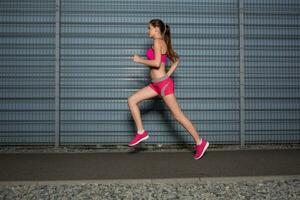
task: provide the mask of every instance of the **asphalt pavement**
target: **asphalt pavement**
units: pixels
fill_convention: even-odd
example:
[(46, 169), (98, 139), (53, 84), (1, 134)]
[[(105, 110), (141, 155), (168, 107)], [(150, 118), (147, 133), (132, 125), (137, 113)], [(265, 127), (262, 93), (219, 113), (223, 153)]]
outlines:
[(0, 153), (0, 181), (31, 181), (76, 180), (134, 179), (149, 179), (182, 178), (224, 177), (247, 176), (259, 176), (300, 175), (300, 149), (274, 149), (272, 150), (243, 150), (221, 151), (207, 151), (203, 157), (199, 160), (194, 160), (192, 152), (141, 152), (137, 151), (127, 152), (85, 153)]

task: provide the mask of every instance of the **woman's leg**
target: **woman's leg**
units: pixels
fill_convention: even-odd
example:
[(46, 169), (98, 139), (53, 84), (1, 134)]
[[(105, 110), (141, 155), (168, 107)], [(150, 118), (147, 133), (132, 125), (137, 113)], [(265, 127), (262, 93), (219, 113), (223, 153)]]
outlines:
[(195, 128), (191, 122), (184, 114), (181, 110), (181, 109), (178, 103), (177, 102), (176, 97), (174, 94), (170, 94), (166, 96), (164, 96), (162, 97), (165, 103), (168, 107), (172, 113), (172, 114), (177, 121), (191, 134), (197, 145), (198, 144), (200, 143), (200, 137), (198, 133)]
[(128, 97), (128, 106), (131, 112), (133, 119), (134, 119), (137, 130), (143, 130), (143, 126), (141, 118), (140, 111), (138, 105), (138, 103), (146, 99), (152, 98), (158, 95), (151, 87), (147, 86), (139, 90), (132, 95)]

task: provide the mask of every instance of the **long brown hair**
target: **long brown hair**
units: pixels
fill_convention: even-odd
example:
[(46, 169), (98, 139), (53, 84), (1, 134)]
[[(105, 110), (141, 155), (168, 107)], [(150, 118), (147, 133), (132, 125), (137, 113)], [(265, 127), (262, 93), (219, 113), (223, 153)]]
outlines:
[(173, 50), (171, 40), (171, 33), (169, 25), (163, 23), (163, 21), (159, 19), (152, 19), (149, 23), (154, 27), (159, 27), (160, 30), (164, 40), (166, 42), (167, 48), (167, 54), (170, 59), (174, 62), (179, 58), (178, 54)]

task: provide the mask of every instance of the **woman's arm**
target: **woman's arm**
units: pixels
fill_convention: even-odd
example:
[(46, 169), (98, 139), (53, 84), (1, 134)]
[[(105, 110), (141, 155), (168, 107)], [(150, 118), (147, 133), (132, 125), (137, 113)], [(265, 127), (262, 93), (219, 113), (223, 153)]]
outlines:
[(175, 70), (177, 66), (180, 62), (180, 61), (179, 57), (174, 63), (173, 62), (169, 69), (167, 73), (168, 76), (172, 76), (171, 75)]
[(159, 42), (160, 41), (154, 40), (154, 46), (155, 58), (156, 59), (152, 60), (145, 59), (137, 55), (134, 55), (133, 57), (133, 61), (139, 63), (153, 67), (158, 68), (160, 67), (161, 63), (161, 50)]

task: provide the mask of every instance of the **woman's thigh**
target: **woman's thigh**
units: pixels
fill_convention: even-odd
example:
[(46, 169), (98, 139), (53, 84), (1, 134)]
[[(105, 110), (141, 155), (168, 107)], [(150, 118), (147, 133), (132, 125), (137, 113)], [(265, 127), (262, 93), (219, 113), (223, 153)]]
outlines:
[(151, 86), (147, 86), (137, 91), (130, 96), (129, 95), (128, 100), (132, 102), (137, 103), (144, 100), (152, 98), (158, 95), (159, 94), (150, 87)]

